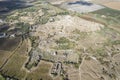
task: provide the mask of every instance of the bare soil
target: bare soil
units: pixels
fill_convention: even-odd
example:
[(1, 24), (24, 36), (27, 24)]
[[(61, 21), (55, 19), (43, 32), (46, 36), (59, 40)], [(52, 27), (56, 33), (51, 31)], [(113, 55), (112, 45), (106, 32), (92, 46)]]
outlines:
[(111, 2), (107, 3), (103, 4), (103, 5), (113, 9), (120, 10), (120, 2)]
[(120, 10), (120, 0), (90, 0), (96, 3), (100, 4), (113, 9)]

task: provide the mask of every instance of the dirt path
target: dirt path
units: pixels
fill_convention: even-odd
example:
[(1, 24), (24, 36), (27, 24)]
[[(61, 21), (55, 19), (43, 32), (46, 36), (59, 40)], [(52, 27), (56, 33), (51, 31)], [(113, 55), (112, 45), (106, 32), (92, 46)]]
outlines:
[(83, 80), (81, 78), (81, 67), (84, 61), (86, 56), (84, 56), (81, 63), (79, 67), (79, 80)]

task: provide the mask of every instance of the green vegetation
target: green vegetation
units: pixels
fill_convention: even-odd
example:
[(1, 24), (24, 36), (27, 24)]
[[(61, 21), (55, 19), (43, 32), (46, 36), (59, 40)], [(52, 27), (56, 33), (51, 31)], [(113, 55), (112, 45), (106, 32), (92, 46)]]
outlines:
[(35, 65), (32, 64), (26, 64), (25, 67), (29, 70)]
[(74, 67), (78, 69), (80, 65), (79, 63), (75, 63), (74, 66)]
[(18, 20), (19, 18), (19, 16), (14, 16), (10, 15), (12, 16), (7, 16), (6, 21), (9, 22), (14, 20)]
[(65, 38), (66, 37), (62, 37), (58, 40), (56, 40), (56, 43), (59, 44), (69, 43), (70, 42), (69, 39)]
[(0, 74), (0, 80), (5, 80), (5, 78), (3, 78)]
[(91, 55), (94, 55), (96, 57), (104, 57), (108, 56), (108, 53), (105, 51), (107, 51), (105, 47), (103, 46), (97, 49), (95, 49), (91, 47), (86, 50), (86, 52), (91, 53), (93, 54)]
[(31, 36), (33, 37), (29, 37), (29, 38), (31, 41), (32, 47), (37, 47), (38, 45), (37, 41), (36, 40), (40, 37)]
[(22, 12), (35, 12), (39, 10), (33, 6), (31, 7), (19, 10), (17, 11)]
[(99, 56), (104, 57), (108, 55), (104, 48), (101, 48), (96, 50), (96, 55)]
[(62, 12), (58, 13), (58, 15), (67, 15), (71, 14), (67, 11)]
[(22, 33), (26, 33), (30, 31), (29, 30), (30, 25), (28, 23), (18, 22), (20, 23), (16, 23), (16, 27), (20, 28), (22, 32)]
[(36, 54), (31, 52), (33, 51), (29, 52), (29, 57), (30, 57), (28, 61), (25, 65), (25, 67), (29, 70), (34, 67), (37, 67), (39, 62), (40, 62), (40, 59), (36, 59), (36, 61), (34, 58), (34, 62), (31, 54)]
[(74, 48), (75, 44), (75, 43), (64, 37), (62, 37), (58, 40), (56, 40), (56, 42), (58, 45), (57, 49), (63, 49), (64, 50)]
[[(106, 20), (109, 24), (120, 24), (119, 22), (120, 20), (120, 14), (119, 16), (120, 12), (120, 11), (108, 8), (104, 8), (104, 9), (99, 10), (91, 13), (95, 14), (96, 14), (96, 15), (101, 17), (102, 15), (106, 16), (104, 18), (104, 20)], [(109, 21), (110, 22), (108, 22), (108, 21)]]
[(98, 13), (96, 14), (104, 15), (108, 16), (113, 17), (120, 20), (120, 14), (119, 16), (120, 12), (120, 11), (108, 8), (103, 8), (105, 9), (98, 10), (92, 13)]
[(44, 16), (40, 17), (39, 23), (42, 24), (44, 24), (48, 22), (49, 18), (48, 16)]
[(88, 34), (86, 33), (88, 32), (81, 32), (80, 30), (76, 29), (71, 33), (76, 34), (80, 35), (79, 36), (78, 40), (81, 39), (82, 39), (86, 38)]
[(120, 40), (116, 40), (112, 42), (113, 45), (117, 45), (120, 44)]
[(29, 71), (32, 67), (36, 67), (38, 65), (39, 61), (34, 61), (36, 62), (28, 62), (25, 66)]
[(68, 65), (72, 65), (76, 68), (78, 69), (80, 65), (80, 63), (73, 62), (69, 61), (64, 61), (64, 64)]
[(119, 45), (120, 44), (120, 40), (112, 40), (108, 39), (108, 40), (105, 44), (104, 42), (104, 46), (108, 46), (112, 47), (114, 45)]

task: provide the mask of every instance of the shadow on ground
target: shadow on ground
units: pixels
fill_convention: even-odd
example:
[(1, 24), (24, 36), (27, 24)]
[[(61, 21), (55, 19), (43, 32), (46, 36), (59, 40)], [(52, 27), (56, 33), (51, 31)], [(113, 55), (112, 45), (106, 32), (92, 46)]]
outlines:
[(3, 14), (8, 13), (12, 11), (17, 9), (26, 8), (32, 6), (31, 4), (26, 2), (27, 1), (15, 0), (0, 0), (0, 14)]
[(92, 3), (84, 1), (77, 1), (75, 2), (69, 2), (68, 5), (72, 5), (76, 4), (89, 6), (94, 5)]

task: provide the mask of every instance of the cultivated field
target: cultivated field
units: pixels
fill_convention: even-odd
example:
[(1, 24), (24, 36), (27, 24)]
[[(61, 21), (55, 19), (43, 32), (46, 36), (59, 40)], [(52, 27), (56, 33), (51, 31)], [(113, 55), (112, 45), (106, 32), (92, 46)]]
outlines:
[(17, 38), (15, 39), (0, 39), (0, 67), (4, 67), (2, 66), (5, 62), (6, 64), (6, 62), (9, 58), (14, 52), (14, 51), (16, 48), (16, 46), (17, 48), (21, 41), (21, 38)]
[(4, 66), (1, 70), (1, 73), (5, 76), (13, 77), (18, 79), (21, 80), (23, 77), (24, 79), (25, 73), (25, 72), (26, 71), (22, 70), (22, 67), (27, 59), (26, 54), (27, 56), (27, 45), (25, 44), (28, 44), (24, 41), (21, 46), (17, 48), (17, 49), (13, 54), (8, 60)]
[(0, 67), (2, 67), (2, 66), (5, 62), (8, 57), (13, 53), (6, 51), (4, 51), (0, 50)]

